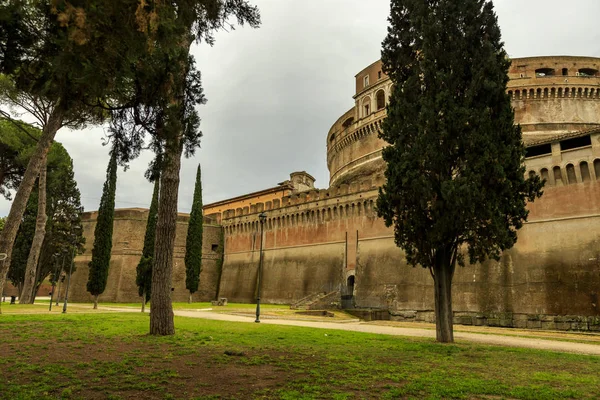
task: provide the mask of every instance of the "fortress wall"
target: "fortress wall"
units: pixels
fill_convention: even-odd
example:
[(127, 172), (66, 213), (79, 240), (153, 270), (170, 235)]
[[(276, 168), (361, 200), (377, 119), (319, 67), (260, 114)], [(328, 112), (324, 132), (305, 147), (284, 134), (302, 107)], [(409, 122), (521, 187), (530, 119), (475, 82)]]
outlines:
[[(115, 210), (115, 215), (113, 227), (113, 246), (107, 286), (104, 293), (99, 297), (99, 302), (140, 302), (135, 281), (136, 275), (136, 268), (142, 252), (148, 210), (136, 209), (128, 210)], [(83, 214), (83, 228), (86, 239), (86, 249), (84, 254), (77, 256), (75, 260), (76, 271), (72, 274), (69, 292), (69, 299), (76, 302), (84, 302), (93, 301), (93, 297), (86, 290), (89, 269), (88, 264), (91, 258), (97, 212)], [(202, 300), (206, 301), (214, 299), (218, 280), (218, 272), (216, 268), (217, 253), (212, 251), (212, 245), (219, 243), (221, 227), (214, 225), (205, 224), (203, 235), (203, 256), (199, 290), (194, 295), (194, 299), (198, 301)], [(185, 215), (179, 215), (177, 225), (172, 283), (174, 301), (188, 301), (189, 293), (185, 287), (185, 266), (184, 261), (187, 226), (189, 217)], [(61, 299), (65, 293), (61, 288)]]
[[(434, 306), (432, 279), (427, 269), (408, 267), (402, 252), (394, 243), (392, 229), (386, 228), (370, 206), (377, 194), (374, 189), (327, 198), (324, 202), (316, 200), (271, 210), (265, 228), (265, 252), (263, 298), (265, 302), (289, 303), (316, 292), (345, 289), (347, 275), (355, 274), (354, 298), (358, 307), (388, 308), (398, 315), (423, 315), (424, 319), (431, 318)], [(557, 187), (546, 187), (544, 196), (528, 206), (530, 213), (529, 221), (519, 232), (519, 239), (515, 247), (504, 254), (500, 260), (458, 268), (454, 280), (454, 310), (458, 313), (504, 313), (530, 315), (563, 315), (600, 316), (600, 184), (593, 182)], [(258, 217), (252, 214), (228, 220), (226, 256), (221, 290), (234, 301), (253, 301), (255, 294), (260, 242)], [(235, 233), (231, 226), (244, 219), (251, 221), (243, 234)], [(287, 219), (297, 213), (312, 215), (313, 211), (320, 211), (315, 220)], [(333, 203), (337, 209), (330, 218), (327, 211)], [(355, 206), (360, 200), (368, 206), (361, 211)], [(346, 205), (353, 202), (355, 207), (346, 213)]]
[[(267, 303), (288, 304), (314, 293), (335, 291), (339, 289), (343, 280), (344, 254), (344, 242), (323, 243), (304, 246), (284, 247), (271, 247), (266, 239), (266, 248), (264, 252), (262, 297)], [(259, 259), (259, 250), (227, 254), (221, 282), (220, 296), (225, 297), (234, 302), (254, 302), (256, 298), (257, 282)]]

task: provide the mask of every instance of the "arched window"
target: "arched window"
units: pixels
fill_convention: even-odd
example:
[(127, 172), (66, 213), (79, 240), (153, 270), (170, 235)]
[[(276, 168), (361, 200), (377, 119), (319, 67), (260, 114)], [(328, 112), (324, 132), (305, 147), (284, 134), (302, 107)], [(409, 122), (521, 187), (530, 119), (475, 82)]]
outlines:
[(553, 173), (555, 182), (555, 185), (560, 186), (562, 186), (563, 185), (561, 168), (559, 166), (555, 166), (553, 169)]
[(382, 109), (385, 108), (385, 93), (383, 89), (380, 89), (376, 94), (377, 111)]
[(354, 121), (354, 117), (350, 117), (343, 122), (342, 126), (345, 128), (347, 128), (352, 125)]
[(370, 107), (371, 101), (370, 97), (366, 96), (368, 97), (363, 98), (362, 103), (362, 117), (366, 117), (370, 115), (371, 111)]
[(530, 170), (528, 174), (529, 176), (529, 178), (534, 178), (536, 175), (535, 171), (531, 170)]
[(575, 168), (574, 168), (573, 164), (568, 164), (566, 167), (567, 174), (568, 184), (572, 184), (577, 183)]
[(590, 182), (591, 180), (590, 172), (589, 169), (588, 164), (586, 161), (582, 161), (580, 164), (580, 169), (581, 177), (583, 182)]
[(596, 176), (596, 180), (600, 181), (600, 159), (596, 159), (594, 162), (594, 171)]
[(549, 176), (548, 169), (544, 168), (540, 171), (541, 177), (542, 179), (549, 183)]

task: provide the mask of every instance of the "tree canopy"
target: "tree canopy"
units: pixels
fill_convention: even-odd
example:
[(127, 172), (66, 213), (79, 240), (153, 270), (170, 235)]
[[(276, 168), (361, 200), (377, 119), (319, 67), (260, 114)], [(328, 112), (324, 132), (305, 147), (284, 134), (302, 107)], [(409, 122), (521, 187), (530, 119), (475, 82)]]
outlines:
[(506, 88), (510, 62), (504, 49), (492, 2), (484, 0), (441, 0), (430, 2), (415, 0), (392, 0), (388, 33), (383, 43), (382, 58), (384, 71), (391, 79), (394, 85), (380, 137), (390, 144), (383, 149), (383, 159), (387, 162), (386, 182), (380, 190), (376, 208), (388, 227), (393, 225), (396, 244), (404, 250), (408, 264), (430, 268), (435, 283), (437, 335), (439, 341), (452, 341), (451, 285), (455, 264), (465, 265), (464, 249), (471, 263), (482, 262), (488, 258), (498, 259), (502, 251), (512, 247), (518, 238), (516, 232), (527, 218), (526, 203), (541, 195), (542, 184), (538, 177), (525, 179), (524, 158), (525, 150), (521, 140), (521, 128), (514, 124), (514, 114)]

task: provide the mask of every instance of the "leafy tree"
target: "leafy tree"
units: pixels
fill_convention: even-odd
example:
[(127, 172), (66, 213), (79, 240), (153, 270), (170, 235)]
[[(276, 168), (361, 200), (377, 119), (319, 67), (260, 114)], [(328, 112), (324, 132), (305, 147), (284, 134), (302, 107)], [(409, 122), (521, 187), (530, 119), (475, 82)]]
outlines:
[[(10, 201), (12, 197), (10, 191), (18, 189), (20, 183), (29, 159), (37, 143), (37, 137), (39, 137), (39, 131), (30, 125), (19, 121), (10, 121), (5, 118), (0, 118), (0, 195)], [(24, 134), (23, 130), (26, 130), (30, 135)]]
[[(116, 95), (130, 79), (130, 72), (139, 53), (148, 50), (148, 42), (133, 17), (139, 4), (133, 0), (47, 0), (34, 2), (18, 1), (0, 2), (0, 73), (10, 76), (14, 84), (13, 99), (19, 99), (23, 96), (41, 106), (32, 115), (43, 119), (42, 133), (30, 158), (10, 210), (4, 229), (0, 235), (0, 251), (10, 255), (28, 199), (40, 170), (42, 161), (49, 150), (57, 131), (71, 120), (80, 123), (96, 123), (102, 120), (106, 113), (98, 109), (97, 105), (110, 102), (114, 106), (123, 106)], [(7, 267), (0, 267), (0, 287), (4, 284)]]
[(5, 222), (5, 217), (0, 217), (0, 233), (3, 230)]
[(510, 62), (504, 49), (492, 2), (484, 0), (439, 0), (431, 3), (418, 0), (391, 0), (388, 34), (383, 43), (382, 58), (384, 69), (394, 84), (387, 115), (380, 137), (390, 144), (382, 152), (387, 165), (385, 174), (387, 181), (380, 190), (377, 202), (378, 214), (383, 217), (387, 226), (394, 226), (395, 243), (404, 250), (408, 264), (429, 269), (434, 280), (435, 296), (436, 337), (439, 342), (453, 342), (451, 284), (456, 264), (465, 265), (463, 250), (468, 253), (470, 263), (482, 262), (488, 258), (498, 259), (502, 251), (513, 246), (517, 239), (516, 232), (527, 218), (526, 201), (532, 201), (541, 195), (542, 182), (537, 178), (524, 179), (524, 151), (520, 127), (514, 125), (514, 114), (506, 89)]
[(47, 156), (42, 161), (38, 181), (38, 198), (36, 224), (35, 230), (28, 256), (23, 285), (19, 300), (19, 304), (33, 304), (34, 296), (33, 292), (35, 285), (38, 262), (44, 239), (46, 232), (46, 226), (48, 219), (46, 212), (47, 186)]
[(136, 284), (138, 287), (138, 292), (142, 299), (142, 312), (145, 312), (145, 304), (150, 300), (151, 296), (152, 270), (152, 260), (154, 252), (156, 228), (156, 220), (158, 208), (159, 184), (160, 180), (158, 176), (157, 176), (154, 182), (154, 189), (148, 216), (144, 240), (144, 245), (141, 258), (136, 270)]
[(228, 21), (230, 17), (235, 17), (240, 25), (246, 23), (253, 27), (258, 26), (260, 19), (258, 10), (243, 0), (176, 1), (167, 2), (140, 3), (136, 15), (139, 26), (148, 36), (154, 46), (152, 60), (154, 73), (149, 76), (158, 83), (153, 85), (146, 81), (142, 88), (155, 87), (159, 89), (151, 96), (144, 95), (145, 105), (154, 107), (159, 111), (154, 126), (154, 136), (163, 146), (158, 216), (152, 280), (152, 312), (150, 318), (150, 334), (167, 335), (174, 334), (173, 311), (170, 297), (176, 227), (180, 163), (184, 148), (190, 156), (198, 145), (201, 134), (198, 129), (199, 119), (195, 106), (205, 102), (200, 81), (200, 74), (194, 69), (193, 60), (189, 53), (192, 42), (204, 40), (210, 44), (214, 42), (213, 34), (217, 29), (233, 27)]
[(99, 295), (103, 293), (106, 287), (111, 257), (114, 213), (117, 175), (117, 158), (118, 154), (115, 145), (111, 152), (111, 156), (107, 170), (107, 175), (102, 194), (94, 233), (94, 243), (92, 251), (92, 256), (89, 266), (89, 273), (87, 285), (87, 291), (94, 296), (94, 309), (97, 309)]
[[(85, 241), (82, 231), (81, 216), (83, 209), (80, 203), (80, 194), (74, 176), (72, 160), (62, 145), (54, 142), (48, 156), (47, 209), (48, 221), (46, 227), (46, 232), (39, 259), (35, 285), (33, 292), (34, 296), (41, 284), (53, 270), (56, 260), (62, 265), (63, 256), (68, 257), (64, 264), (68, 267), (73, 256), (74, 245), (78, 253), (83, 253)], [(12, 284), (19, 288), (23, 286), (25, 271), (34, 233), (37, 209), (37, 189), (33, 189), (13, 249), (13, 254), (8, 272), (8, 277)]]
[(223, 265), (224, 263), (224, 229), (221, 227), (219, 235), (219, 243), (217, 251), (218, 255), (219, 255), (216, 261), (217, 281), (215, 296), (215, 300), (218, 300), (221, 283)]
[(201, 173), (201, 167), (199, 163), (197, 173), (192, 205), (186, 240), (185, 265), (186, 271), (186, 288), (189, 292), (189, 303), (192, 303), (192, 296), (198, 289), (201, 271), (202, 253), (203, 215)]

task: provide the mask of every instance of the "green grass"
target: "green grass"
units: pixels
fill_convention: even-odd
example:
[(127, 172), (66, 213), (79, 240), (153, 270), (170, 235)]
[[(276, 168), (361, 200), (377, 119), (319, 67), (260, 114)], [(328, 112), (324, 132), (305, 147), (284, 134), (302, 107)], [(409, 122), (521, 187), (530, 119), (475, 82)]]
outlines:
[(15, 399), (95, 398), (110, 399), (130, 398), (161, 399), (354, 399), (371, 398), (394, 399), (424, 398), (431, 399), (472, 399), (495, 398), (528, 399), (594, 399), (600, 394), (600, 357), (468, 344), (444, 345), (425, 339), (412, 339), (354, 332), (244, 323), (236, 323), (176, 317), (176, 335), (171, 337), (152, 337), (147, 335), (149, 318), (141, 313), (73, 314), (63, 315), (0, 315), (0, 398)]

